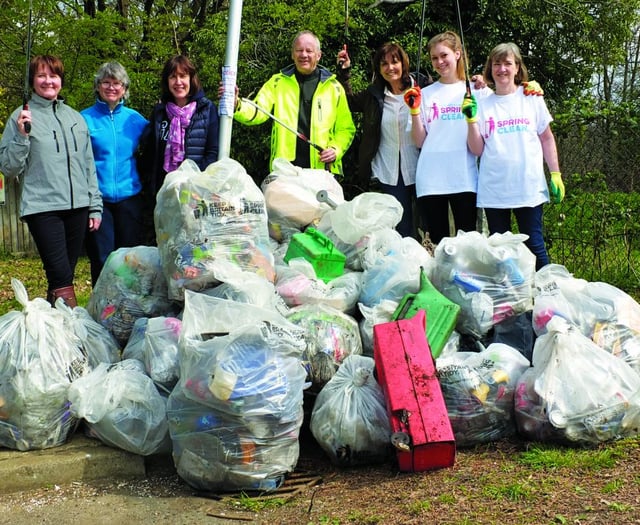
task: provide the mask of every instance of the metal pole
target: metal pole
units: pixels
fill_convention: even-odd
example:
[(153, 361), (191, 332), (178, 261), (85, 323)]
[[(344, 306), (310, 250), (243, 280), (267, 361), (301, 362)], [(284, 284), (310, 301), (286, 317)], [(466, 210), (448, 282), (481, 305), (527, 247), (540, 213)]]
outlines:
[(220, 117), (219, 128), (219, 159), (228, 158), (230, 153), (232, 127), (234, 110), (235, 87), (237, 82), (237, 66), (239, 49), (240, 29), (242, 13), (242, 0), (230, 0), (229, 7), (229, 20), (228, 24), (225, 57), (225, 62), (222, 69), (222, 81), (224, 88), (224, 94), (219, 103), (219, 113)]

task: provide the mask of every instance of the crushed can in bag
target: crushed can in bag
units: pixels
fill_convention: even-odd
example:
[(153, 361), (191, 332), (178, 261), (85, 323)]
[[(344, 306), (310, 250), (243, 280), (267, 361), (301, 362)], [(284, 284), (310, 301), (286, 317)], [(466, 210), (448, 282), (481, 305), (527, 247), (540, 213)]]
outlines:
[(392, 431), (392, 444), (396, 447), (399, 470), (406, 472), (416, 472), (449, 467), (454, 464), (456, 447), (453, 431), (436, 371), (435, 362), (425, 335), (426, 314), (423, 309), (411, 318), (374, 325), (374, 357), (379, 382), (384, 392)]

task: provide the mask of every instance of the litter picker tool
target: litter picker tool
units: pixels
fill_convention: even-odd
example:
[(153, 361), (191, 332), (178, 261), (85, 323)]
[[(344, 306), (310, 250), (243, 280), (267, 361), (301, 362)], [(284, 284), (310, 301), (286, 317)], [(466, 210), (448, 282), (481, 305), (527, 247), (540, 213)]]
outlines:
[[(29, 110), (28, 102), (30, 93), (29, 78), (29, 70), (31, 50), (31, 37), (32, 15), (32, 4), (30, 0), (29, 5), (29, 10), (28, 29), (26, 47), (26, 63), (23, 98), (23, 110)], [(24, 122), (24, 128), (26, 133), (29, 134), (31, 130), (31, 122)]]
[[(274, 115), (251, 100), (246, 98), (242, 98), (241, 101), (250, 105), (265, 114), (275, 122), (296, 135), (299, 139), (308, 144), (320, 153), (325, 149), (313, 142), (305, 135), (299, 131), (285, 123)], [(329, 164), (325, 164), (328, 171), (329, 167)]]
[(468, 67), (466, 49), (461, 18), (461, 13), (459, 4), (459, 0), (456, 0), (456, 4), (458, 21), (460, 33), (461, 42), (462, 46), (462, 56), (464, 67), (465, 74), (466, 92), (467, 96), (471, 96), (471, 91), (468, 71)]

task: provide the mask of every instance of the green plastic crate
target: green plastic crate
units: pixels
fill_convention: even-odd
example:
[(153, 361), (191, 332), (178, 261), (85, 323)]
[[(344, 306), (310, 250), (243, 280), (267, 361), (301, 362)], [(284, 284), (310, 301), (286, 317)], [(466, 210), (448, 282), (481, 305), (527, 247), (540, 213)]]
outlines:
[(291, 259), (298, 258), (304, 258), (312, 264), (318, 278), (322, 280), (326, 283), (337, 277), (343, 275), (346, 257), (343, 253), (336, 248), (331, 240), (323, 233), (312, 227), (308, 227), (304, 232), (293, 234), (283, 261), (288, 263)]

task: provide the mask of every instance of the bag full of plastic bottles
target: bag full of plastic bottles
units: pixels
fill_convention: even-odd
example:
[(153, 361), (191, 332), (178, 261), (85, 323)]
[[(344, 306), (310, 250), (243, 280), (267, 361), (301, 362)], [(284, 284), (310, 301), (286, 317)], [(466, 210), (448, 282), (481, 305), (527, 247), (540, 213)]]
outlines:
[(158, 248), (149, 246), (137, 246), (128, 248), (119, 248), (109, 255), (89, 299), (87, 310), (93, 319), (102, 325), (115, 337), (122, 349), (127, 344), (135, 321), (141, 317), (153, 317), (171, 314), (175, 309), (173, 303), (168, 299), (167, 282), (161, 268)]
[(480, 339), (496, 324), (510, 317), (518, 315), (532, 309), (533, 305), (535, 266), (535, 255), (524, 245), (527, 235), (508, 232), (487, 237), (477, 232), (459, 232), (455, 237), (444, 238), (438, 245), (434, 253), (435, 263), (431, 277), (431, 281), (438, 290), (451, 300), (461, 306), (456, 328), (458, 332)]
[(293, 307), (305, 304), (325, 304), (349, 314), (353, 314), (362, 289), (362, 272), (348, 271), (326, 283), (317, 277), (314, 269), (310, 262), (302, 258), (290, 259), (288, 265), (276, 265), (277, 276), (275, 285), (277, 293), (282, 297), (288, 307)]
[(89, 372), (89, 365), (80, 341), (65, 323), (65, 315), (42, 298), (36, 298), (30, 301), (22, 283), (13, 277), (11, 282), (17, 300), (23, 307), (23, 311), (11, 311), (0, 317), (0, 446), (24, 451), (49, 448), (62, 445), (76, 428), (78, 420), (69, 412), (68, 389), (73, 381)]
[(366, 465), (383, 462), (391, 457), (391, 430), (383, 392), (374, 375), (374, 358), (353, 354), (346, 358), (336, 373), (317, 396), (311, 416), (310, 427), (314, 437), (333, 463), (340, 466)]
[[(536, 339), (533, 355), (533, 369), (535, 373), (534, 390), (551, 425), (561, 433), (566, 440), (575, 444), (592, 445), (637, 434), (640, 427), (640, 376), (623, 360), (616, 357), (599, 347), (576, 327), (560, 317), (554, 316), (546, 325), (547, 332)], [(526, 409), (528, 405), (523, 405), (520, 410)], [(533, 407), (538, 414), (541, 409)]]
[(513, 411), (514, 395), (518, 379), (530, 366), (529, 361), (517, 350), (507, 345), (496, 343), (479, 352), (457, 352), (436, 360), (438, 375), (457, 446), (468, 446), (497, 440), (515, 434), (516, 430)]
[(640, 373), (640, 304), (625, 292), (607, 283), (601, 282), (592, 282), (576, 278), (563, 266), (551, 264), (539, 270), (535, 277), (537, 293), (535, 297), (533, 311), (533, 326), (537, 335), (546, 333), (546, 324), (554, 316), (562, 317), (575, 326), (586, 336), (592, 339), (597, 345), (628, 363), (636, 372)]
[(178, 344), (181, 327), (181, 320), (174, 317), (161, 316), (152, 318), (139, 318), (136, 322), (129, 340), (123, 351), (123, 359), (137, 359), (143, 363), (145, 371), (156, 385), (160, 389), (168, 393), (177, 382), (179, 375), (178, 350)]
[(273, 282), (275, 277), (274, 262), (269, 239), (268, 222), (263, 193), (241, 165), (237, 161), (228, 158), (212, 163), (202, 173), (193, 161), (185, 160), (176, 171), (168, 173), (157, 195), (154, 217), (157, 242), (163, 269), (168, 285), (168, 297), (173, 300), (182, 301), (185, 289), (198, 291), (213, 287), (221, 282), (219, 263), (231, 263), (246, 271), (252, 271)]
[(83, 419), (87, 422), (89, 436), (99, 439), (108, 445), (139, 455), (149, 455), (168, 451), (170, 443), (166, 415), (166, 401), (160, 394), (151, 379), (147, 376), (141, 363), (133, 359), (127, 359), (114, 364), (101, 363), (98, 367), (85, 376), (74, 381), (69, 388), (70, 411), (75, 417)]
[(312, 390), (319, 391), (333, 376), (347, 355), (362, 354), (362, 345), (358, 324), (353, 317), (327, 305), (319, 304), (308, 304), (292, 308), (286, 317), (291, 322), (304, 330), (305, 351), (302, 358), (307, 371)]
[(173, 447), (173, 457), (178, 473), (187, 483), (201, 490), (224, 491), (273, 491), (283, 483), (285, 475), (294, 469), (299, 455), (298, 436), (303, 417), (302, 398), (306, 375), (301, 359), (304, 346), (303, 331), (275, 312), (252, 305), (211, 297), (186, 290), (182, 332), (180, 340), (180, 380), (169, 396), (167, 411)]

